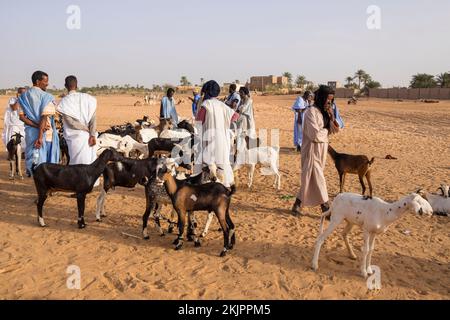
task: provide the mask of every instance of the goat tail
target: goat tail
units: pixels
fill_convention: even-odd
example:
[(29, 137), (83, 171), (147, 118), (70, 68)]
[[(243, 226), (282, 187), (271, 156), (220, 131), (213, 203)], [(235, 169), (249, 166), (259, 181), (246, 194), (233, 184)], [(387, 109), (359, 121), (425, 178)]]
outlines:
[(374, 162), (375, 160), (375, 157), (374, 157), (369, 161), (368, 165), (369, 164), (370, 167)]
[(228, 192), (228, 197), (230, 197), (236, 193), (236, 186), (234, 183), (232, 186), (231, 184), (230, 190)]
[(321, 215), (321, 219), (320, 223), (319, 234), (320, 236), (323, 232), (323, 229), (324, 221), (326, 217), (331, 216), (331, 208), (329, 209)]

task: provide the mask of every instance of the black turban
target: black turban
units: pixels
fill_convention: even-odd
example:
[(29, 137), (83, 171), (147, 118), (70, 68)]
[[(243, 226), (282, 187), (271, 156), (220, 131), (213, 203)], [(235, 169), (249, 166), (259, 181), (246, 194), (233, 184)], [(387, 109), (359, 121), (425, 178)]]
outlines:
[(204, 94), (204, 98), (203, 101), (213, 98), (218, 97), (220, 93), (221, 90), (219, 85), (216, 81), (212, 80), (210, 80), (204, 84), (202, 88), (201, 93)]
[(249, 89), (246, 87), (241, 87), (239, 91), (243, 93), (248, 96), (250, 95)]
[[(328, 95), (332, 94), (336, 94), (334, 89), (330, 87), (325, 85), (321, 85), (318, 90), (314, 93), (315, 95), (315, 105), (321, 112), (323, 116), (324, 120), (324, 127), (329, 129), (330, 128), (331, 120), (330, 116), (327, 111), (326, 109), (326, 105), (328, 97)], [(331, 102), (334, 103), (334, 101)]]

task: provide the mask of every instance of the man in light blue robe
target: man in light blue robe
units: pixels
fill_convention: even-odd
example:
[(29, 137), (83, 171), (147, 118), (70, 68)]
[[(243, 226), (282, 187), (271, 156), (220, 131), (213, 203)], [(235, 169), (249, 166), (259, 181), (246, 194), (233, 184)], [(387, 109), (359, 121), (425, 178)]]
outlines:
[(175, 91), (172, 87), (167, 90), (167, 95), (162, 99), (161, 103), (160, 114), (160, 118), (167, 119), (171, 118), (173, 126), (177, 128), (178, 122), (179, 124), (178, 115), (175, 106), (175, 100), (173, 96), (174, 96)]
[[(60, 152), (59, 139), (54, 120), (55, 108), (54, 97), (45, 91), (48, 85), (48, 75), (41, 71), (36, 71), (32, 76), (33, 87), (19, 97), (18, 102), (20, 108), (19, 115), (20, 119), (25, 123), (25, 131), (26, 145), (25, 156), (27, 175), (31, 177), (33, 166), (37, 166), (42, 163), (59, 163), (60, 157)], [(33, 152), (38, 149), (38, 158), (33, 160)]]
[(235, 84), (231, 84), (229, 88), (229, 94), (224, 103), (236, 111), (239, 107), (241, 103), (241, 98), (238, 92), (237, 91), (237, 85)]
[(304, 115), (306, 110), (312, 103), (314, 95), (311, 91), (306, 91), (303, 96), (299, 96), (292, 107), (292, 109), (295, 113), (294, 130), (294, 145), (300, 153), (301, 149), (303, 137), (303, 132), (302, 134), (303, 129)]

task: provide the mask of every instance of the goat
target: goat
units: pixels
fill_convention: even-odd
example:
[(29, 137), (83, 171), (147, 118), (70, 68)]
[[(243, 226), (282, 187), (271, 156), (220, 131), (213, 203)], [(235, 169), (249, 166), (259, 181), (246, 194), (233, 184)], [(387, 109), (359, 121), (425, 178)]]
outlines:
[[(108, 191), (116, 187), (133, 188), (138, 184), (145, 186), (146, 206), (146, 212), (150, 212), (154, 203), (150, 196), (151, 190), (149, 186), (155, 178), (157, 162), (157, 159), (152, 158), (142, 160), (130, 159), (124, 159), (107, 165), (103, 173), (103, 187), (97, 199), (96, 220), (100, 222), (102, 217), (106, 217), (105, 208), (105, 202)], [(156, 219), (156, 224), (161, 233), (163, 234), (158, 219)]]
[[(19, 133), (14, 133), (11, 137), (10, 141), (7, 143), (8, 159), (10, 166), (10, 172), (9, 177), (12, 181), (17, 175), (22, 181), (23, 179), (21, 166), (22, 154), (22, 149), (21, 145), (23, 136)], [(14, 167), (15, 169), (15, 175), (14, 172)], [(15, 162), (15, 167), (14, 165)]]
[(178, 126), (179, 129), (183, 129), (186, 130), (192, 134), (197, 134), (197, 131), (195, 127), (186, 120), (182, 120), (184, 121), (179, 122), (177, 126)]
[(163, 138), (153, 138), (148, 144), (148, 156), (152, 158), (156, 151), (165, 151), (171, 153), (177, 145), (179, 143), (183, 141), (182, 139), (172, 140), (173, 139)]
[(450, 216), (450, 198), (448, 194), (448, 186), (444, 185), (440, 185), (442, 186), (437, 189), (442, 192), (439, 194), (434, 194), (423, 191), (425, 190), (420, 189), (416, 192), (428, 201), (433, 209), (433, 214), (440, 216)]
[(233, 166), (233, 170), (235, 173), (244, 166), (248, 168), (248, 188), (252, 187), (255, 168), (257, 163), (264, 165), (268, 165), (268, 167), (261, 168), (261, 174), (266, 175), (275, 175), (275, 180), (273, 185), (277, 190), (281, 190), (281, 176), (279, 172), (279, 147), (261, 146), (259, 138), (250, 140), (250, 137), (246, 136), (245, 139), (246, 145), (241, 147), (241, 150), (238, 150), (235, 158), (235, 162)]
[(359, 180), (362, 187), (362, 195), (365, 196), (366, 187), (362, 178), (366, 177), (369, 187), (369, 191), (370, 195), (364, 198), (368, 199), (372, 199), (373, 191), (371, 180), (371, 167), (374, 162), (375, 158), (369, 160), (367, 156), (361, 155), (352, 155), (336, 152), (329, 144), (328, 148), (328, 152), (333, 160), (339, 175), (340, 187), (340, 193), (343, 193), (345, 182), (346, 174), (356, 174), (359, 176)]
[[(183, 245), (183, 238), (186, 221), (186, 215), (198, 211), (211, 211), (215, 213), (223, 230), (224, 247), (220, 255), (222, 257), (226, 255), (227, 251), (232, 249), (235, 243), (235, 226), (232, 221), (229, 212), (229, 208), (232, 196), (236, 190), (234, 185), (229, 189), (219, 183), (210, 183), (196, 186), (192, 185), (186, 185), (178, 187), (175, 179), (172, 175), (167, 165), (163, 163), (159, 163), (157, 173), (157, 183), (164, 184), (168, 194), (172, 201), (173, 206), (178, 215), (178, 221), (179, 235), (174, 244), (176, 245), (175, 249), (180, 250)], [(194, 228), (193, 235), (196, 248), (201, 245), (200, 241), (196, 235)]]
[(40, 164), (36, 169), (33, 165), (33, 177), (38, 197), (37, 207), (38, 215), (38, 221), (41, 227), (46, 227), (43, 217), (43, 206), (49, 192), (57, 191), (70, 192), (76, 192), (78, 208), (78, 227), (81, 229), (86, 227), (84, 219), (85, 203), (86, 195), (92, 191), (95, 183), (103, 172), (110, 161), (118, 161), (124, 158), (114, 150), (108, 149), (101, 154), (97, 160), (90, 165), (73, 165), (65, 166), (57, 164), (46, 163)]
[(117, 147), (117, 151), (126, 155), (130, 155), (132, 152), (136, 152), (136, 150), (139, 154), (139, 158), (141, 159), (148, 158), (149, 151), (148, 146), (147, 144), (140, 143), (135, 140), (131, 137), (127, 136), (122, 138), (119, 142)]
[[(376, 197), (371, 200), (367, 200), (363, 197), (359, 195), (350, 193), (342, 193), (335, 198), (329, 210), (322, 214), (319, 236), (316, 242), (312, 265), (313, 270), (318, 270), (318, 260), (321, 247), (328, 236), (345, 220), (347, 224), (343, 232), (343, 236), (349, 255), (351, 259), (357, 259), (349, 242), (348, 237), (353, 225), (358, 225), (363, 229), (364, 237), (364, 243), (362, 253), (361, 272), (362, 276), (366, 278), (368, 274), (372, 274), (371, 259), (374, 247), (374, 241), (376, 236), (385, 232), (391, 224), (400, 218), (407, 212), (413, 212), (418, 214), (431, 216), (433, 211), (431, 205), (423, 198), (419, 194), (413, 193), (394, 203), (388, 203)], [(323, 232), (323, 228), (324, 218), (331, 215), (331, 222), (327, 229)]]

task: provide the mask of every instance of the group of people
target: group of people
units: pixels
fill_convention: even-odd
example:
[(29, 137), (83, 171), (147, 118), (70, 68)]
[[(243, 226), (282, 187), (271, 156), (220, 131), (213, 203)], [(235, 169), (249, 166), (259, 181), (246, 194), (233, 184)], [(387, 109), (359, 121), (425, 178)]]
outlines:
[(46, 92), (49, 82), (49, 77), (47, 73), (40, 71), (35, 71), (32, 76), (32, 87), (28, 89), (20, 88), (17, 93), (17, 98), (9, 100), (5, 116), (5, 126), (3, 134), (3, 140), (6, 145), (12, 134), (18, 131), (24, 135), (24, 142), (25, 158), (27, 175), (32, 177), (32, 169), (42, 163), (60, 163), (60, 150), (59, 135), (56, 127), (55, 118), (56, 111), (62, 116), (64, 129), (63, 134), (68, 146), (70, 158), (70, 165), (81, 164), (91, 164), (96, 158), (96, 110), (97, 104), (96, 99), (88, 94), (77, 92), (77, 78), (69, 75), (65, 80), (65, 86), (68, 93), (60, 101), (56, 101), (55, 97)]
[[(5, 116), (5, 128), (3, 134), (4, 144), (15, 132), (24, 133), (25, 158), (28, 177), (32, 175), (32, 168), (42, 163), (59, 163), (60, 151), (59, 138), (55, 123), (56, 112), (62, 115), (63, 126), (64, 130), (63, 134), (69, 149), (70, 165), (81, 164), (91, 164), (96, 158), (96, 114), (97, 100), (88, 94), (78, 92), (78, 82), (76, 76), (68, 76), (65, 80), (65, 87), (68, 93), (59, 101), (46, 91), (49, 81), (48, 73), (37, 71), (32, 76), (32, 87), (27, 90), (21, 87), (17, 93), (17, 97), (9, 100)], [(245, 145), (245, 136), (255, 136), (256, 132), (253, 103), (249, 90), (245, 87), (241, 87), (238, 92), (236, 85), (231, 85), (228, 96), (222, 100), (218, 98), (222, 89), (216, 81), (212, 80), (205, 83), (200, 92), (193, 91), (192, 110), (200, 140), (200, 151), (196, 156), (194, 164), (194, 174), (200, 173), (204, 166), (215, 165), (222, 173), (223, 183), (227, 188), (234, 184), (231, 153), (232, 149), (232, 135), (236, 137), (237, 151)], [(323, 171), (325, 166), (328, 146), (328, 136), (337, 132), (345, 126), (334, 101), (334, 90), (327, 86), (321, 86), (315, 93), (308, 91), (296, 101), (292, 108), (295, 112), (294, 142), (301, 154), (301, 187), (292, 210), (293, 215), (300, 215), (300, 206), (321, 206), (324, 212), (329, 209), (327, 187)], [(179, 119), (174, 98), (174, 89), (170, 88), (161, 102), (160, 117), (165, 119), (170, 118), (175, 126), (179, 123)]]

